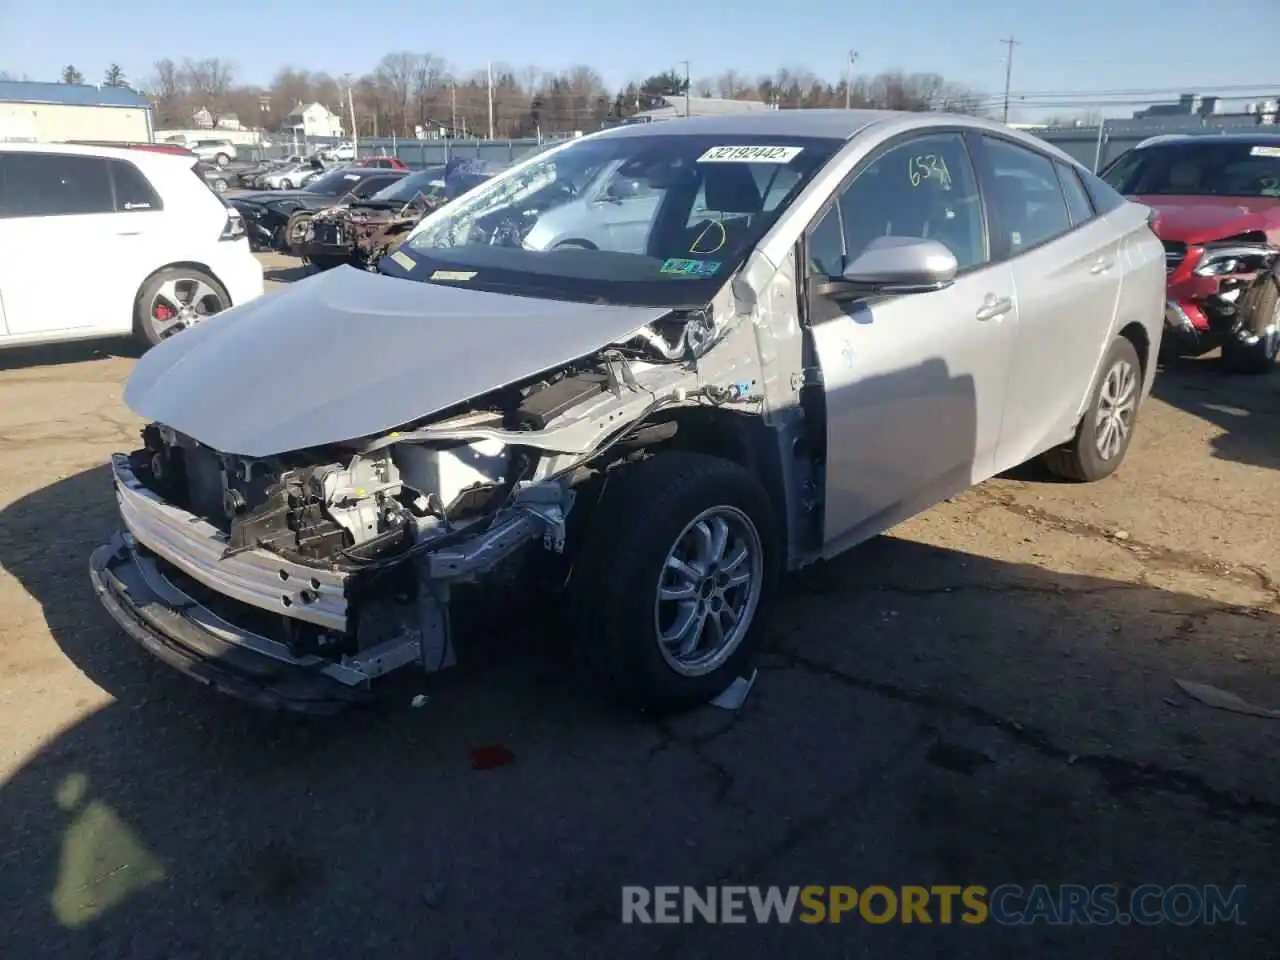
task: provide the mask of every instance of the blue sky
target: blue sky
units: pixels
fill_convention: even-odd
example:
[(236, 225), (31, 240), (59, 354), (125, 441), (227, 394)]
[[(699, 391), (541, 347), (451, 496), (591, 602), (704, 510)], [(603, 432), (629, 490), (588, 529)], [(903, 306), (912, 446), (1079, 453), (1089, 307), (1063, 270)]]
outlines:
[[(96, 82), (110, 61), (118, 62), (130, 78), (146, 78), (156, 58), (221, 57), (234, 62), (240, 81), (263, 83), (283, 64), (340, 73), (366, 73), (385, 52), (402, 49), (437, 55), (460, 69), (484, 68), (486, 60), (553, 70), (584, 62), (597, 68), (611, 86), (638, 79), (688, 58), (695, 79), (734, 68), (753, 76), (785, 65), (839, 78), (850, 49), (858, 50), (857, 73), (894, 69), (933, 71), (996, 96), (1003, 91), (1005, 37), (1016, 36), (1012, 85), (1014, 93), (1120, 90), (1129, 98), (1158, 99), (1164, 89), (1242, 94), (1267, 85), (1280, 95), (1280, 0), (1218, 0), (1210, 6), (1190, 0), (1120, 0), (1114, 3), (1065, 5), (1037, 0), (979, 0), (964, 6), (882, 2), (780, 3), (775, 0), (723, 0), (694, 7), (684, 5), (588, 2), (584, 0), (480, 0), (439, 6), (416, 0), (383, 0), (368, 4), (337, 0), (275, 5), (254, 0), (114, 0), (59, 0), (43, 3), (0, 0), (0, 72), (52, 80), (68, 62)], [(1085, 105), (1050, 106), (1042, 96), (1020, 110), (1015, 99), (1013, 120), (1085, 110)], [(1081, 99), (1111, 100), (1108, 115), (1125, 115), (1134, 108), (1097, 93)]]

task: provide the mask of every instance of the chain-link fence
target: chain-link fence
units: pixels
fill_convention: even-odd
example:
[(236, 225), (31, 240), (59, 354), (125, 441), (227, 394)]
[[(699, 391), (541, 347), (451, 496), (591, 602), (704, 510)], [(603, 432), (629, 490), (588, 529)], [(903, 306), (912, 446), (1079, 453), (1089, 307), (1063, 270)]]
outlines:
[[(512, 163), (562, 141), (566, 138), (498, 140), (465, 140), (459, 139), (403, 140), (388, 138), (369, 139), (363, 138), (356, 143), (357, 157), (396, 157), (413, 170), (446, 163), (454, 159), (475, 159), (499, 165)], [(335, 138), (308, 138), (296, 142), (289, 140), (274, 142), (268, 147), (254, 145), (237, 147), (237, 160), (244, 162), (279, 159), (297, 155), (306, 157), (344, 142)]]
[[(1125, 151), (1151, 136), (1174, 134), (1210, 135), (1244, 131), (1259, 127), (1258, 117), (1249, 115), (1227, 117), (1198, 117), (1170, 118), (1158, 122), (1121, 120), (1107, 121), (1101, 125), (1055, 128), (1034, 128), (1027, 131), (1055, 145), (1090, 169), (1098, 170)], [(360, 139), (357, 144), (358, 156), (396, 157), (413, 170), (443, 164), (454, 158), (477, 159), (497, 164), (512, 163), (562, 141), (558, 138), (495, 140), (471, 139), (400, 140), (392, 138)], [(284, 158), (293, 155), (307, 156), (343, 142), (336, 138), (301, 138), (297, 141), (279, 140), (269, 147), (245, 146), (237, 148), (238, 159), (245, 162)], [(1280, 126), (1264, 128), (1280, 133)]]

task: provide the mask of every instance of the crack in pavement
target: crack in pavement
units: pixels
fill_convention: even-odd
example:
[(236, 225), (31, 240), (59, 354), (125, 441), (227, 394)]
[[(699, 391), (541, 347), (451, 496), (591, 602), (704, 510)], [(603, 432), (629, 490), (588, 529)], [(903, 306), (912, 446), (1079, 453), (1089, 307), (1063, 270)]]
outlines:
[(1018, 502), (1014, 496), (975, 487), (974, 496), (1014, 514), (1060, 531), (1087, 538), (1103, 540), (1128, 550), (1140, 559), (1167, 568), (1196, 573), (1243, 585), (1257, 588), (1270, 595), (1272, 605), (1280, 605), (1280, 587), (1266, 571), (1253, 564), (1231, 563), (1201, 554), (1128, 539), (1117, 539), (1112, 532), (1100, 525), (1062, 517), (1040, 508)]
[[(842, 793), (819, 812), (795, 821), (780, 839), (741, 865), (703, 883), (690, 885), (706, 887), (745, 882), (761, 874), (765, 867), (794, 850), (807, 840), (817, 835), (853, 804), (861, 801), (893, 773), (908, 762), (914, 753), (923, 753), (924, 743), (936, 738), (937, 731), (929, 724), (921, 724), (893, 755), (875, 766), (851, 789)], [(601, 906), (596, 906), (580, 915), (573, 925), (575, 936), (586, 936), (619, 920), (619, 914)], [(682, 925), (670, 930), (651, 954), (656, 958), (670, 955), (686, 937), (691, 936), (697, 927)], [(699, 742), (706, 745), (737, 725), (738, 720)], [(673, 738), (657, 748), (656, 752), (672, 744), (685, 745), (681, 739)]]
[(1077, 754), (1055, 743), (1047, 732), (1000, 715), (977, 705), (955, 701), (922, 691), (915, 691), (885, 682), (854, 676), (836, 667), (791, 650), (777, 650), (777, 654), (791, 667), (802, 669), (861, 691), (873, 693), (888, 699), (963, 718), (984, 727), (1000, 730), (1016, 742), (1042, 757), (1096, 773), (1115, 797), (1133, 791), (1179, 795), (1200, 800), (1209, 816), (1236, 821), (1243, 816), (1256, 816), (1280, 823), (1280, 803), (1250, 796), (1243, 796), (1214, 786), (1197, 774), (1107, 754)]

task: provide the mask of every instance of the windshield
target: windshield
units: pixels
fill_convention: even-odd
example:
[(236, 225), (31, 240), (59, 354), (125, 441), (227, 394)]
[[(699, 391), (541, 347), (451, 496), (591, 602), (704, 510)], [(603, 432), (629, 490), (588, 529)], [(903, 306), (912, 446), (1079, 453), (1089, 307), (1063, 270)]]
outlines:
[(445, 166), (434, 166), (407, 176), (384, 188), (371, 196), (369, 200), (399, 203), (409, 203), (417, 199), (420, 194), (429, 200), (444, 189)]
[(1119, 192), (1130, 196), (1157, 195), (1254, 197), (1280, 197), (1280, 142), (1269, 144), (1255, 144), (1236, 142), (1214, 142), (1206, 136), (1204, 142), (1162, 144), (1133, 150), (1119, 158), (1103, 175), (1102, 179)]
[(501, 174), (423, 220), (386, 272), (428, 282), (465, 282), (470, 287), (548, 298), (673, 307), (706, 303), (821, 166), (842, 146), (843, 141), (812, 138), (646, 134), (581, 140), (542, 156), (520, 169)]
[(329, 196), (342, 196), (358, 186), (362, 178), (359, 174), (354, 174), (344, 170), (335, 170), (319, 177), (306, 186), (304, 191)]

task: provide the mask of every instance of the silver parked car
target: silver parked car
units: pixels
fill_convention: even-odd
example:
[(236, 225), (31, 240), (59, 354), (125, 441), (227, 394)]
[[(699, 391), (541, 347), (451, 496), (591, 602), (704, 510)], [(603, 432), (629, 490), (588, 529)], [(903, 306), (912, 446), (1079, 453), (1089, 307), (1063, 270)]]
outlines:
[[(517, 585), (558, 595), (562, 589), (583, 661), (621, 698), (648, 709), (671, 709), (712, 698), (744, 671), (780, 574), (837, 554), (979, 481), (1036, 456), (1067, 478), (1098, 481), (1120, 466), (1154, 376), (1165, 303), (1164, 252), (1144, 207), (1128, 202), (1053, 146), (1001, 125), (961, 116), (852, 111), (788, 111), (621, 127), (576, 139), (528, 159), (427, 216), (375, 274), (343, 266), (222, 314), (140, 358), (123, 398), (148, 423), (140, 450), (116, 455), (112, 463), (123, 532), (91, 558), (92, 581), (110, 613), (151, 652), (209, 684), (255, 701), (311, 711), (369, 697), (379, 677), (396, 670), (436, 671), (455, 662), (449, 603), (460, 589)], [(592, 196), (603, 170), (653, 206), (641, 235), (615, 240)], [(545, 224), (592, 244), (533, 250)]]

